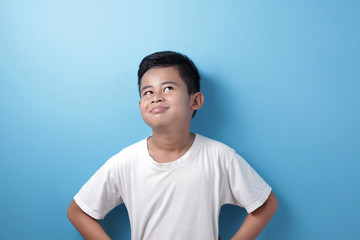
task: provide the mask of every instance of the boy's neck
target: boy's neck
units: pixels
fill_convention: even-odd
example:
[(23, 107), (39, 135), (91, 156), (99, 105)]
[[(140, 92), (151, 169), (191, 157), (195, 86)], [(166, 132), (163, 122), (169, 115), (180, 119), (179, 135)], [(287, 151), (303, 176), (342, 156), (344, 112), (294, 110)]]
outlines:
[(148, 140), (148, 149), (149, 153), (155, 161), (160, 162), (171, 162), (176, 160), (186, 153), (190, 148), (195, 138), (195, 134), (188, 131), (183, 132), (170, 133), (158, 132), (153, 132), (153, 134)]

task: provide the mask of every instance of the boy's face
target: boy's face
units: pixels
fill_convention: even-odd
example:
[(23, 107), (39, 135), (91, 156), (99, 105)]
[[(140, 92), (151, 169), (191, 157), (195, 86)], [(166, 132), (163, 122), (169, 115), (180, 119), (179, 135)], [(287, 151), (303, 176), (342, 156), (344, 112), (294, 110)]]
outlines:
[(196, 108), (193, 107), (194, 98), (194, 94), (189, 95), (186, 84), (180, 76), (177, 67), (163, 67), (161, 68), (154, 68), (150, 69), (143, 75), (140, 88), (140, 93), (141, 99), (139, 103), (142, 116), (147, 125), (148, 125), (153, 129), (164, 127), (177, 126), (176, 124), (190, 124), (193, 112)]

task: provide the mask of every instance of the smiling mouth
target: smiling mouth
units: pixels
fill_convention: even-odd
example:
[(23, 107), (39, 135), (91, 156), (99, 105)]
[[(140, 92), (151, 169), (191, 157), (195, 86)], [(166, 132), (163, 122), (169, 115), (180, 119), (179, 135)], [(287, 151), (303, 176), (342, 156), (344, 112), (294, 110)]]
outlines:
[(151, 109), (150, 112), (151, 113), (156, 114), (164, 112), (169, 108), (167, 107), (155, 107)]

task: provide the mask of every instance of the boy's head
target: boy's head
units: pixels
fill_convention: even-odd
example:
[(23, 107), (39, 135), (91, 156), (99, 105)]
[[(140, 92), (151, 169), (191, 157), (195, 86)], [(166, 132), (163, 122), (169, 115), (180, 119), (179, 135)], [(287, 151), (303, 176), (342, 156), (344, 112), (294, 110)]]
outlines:
[[(170, 105), (175, 104), (174, 100), (175, 95), (183, 99), (181, 100), (175, 100), (178, 103), (185, 101), (190, 104), (185, 111), (192, 111), (191, 117), (194, 117), (197, 110), (201, 108), (204, 99), (202, 94), (200, 91), (200, 77), (197, 69), (192, 61), (186, 56), (177, 52), (167, 51), (163, 51), (161, 52), (156, 52), (145, 57), (140, 63), (138, 73), (138, 86), (141, 99), (139, 103), (145, 121), (147, 111), (145, 108), (146, 104), (154, 101), (158, 104), (165, 105), (169, 103)], [(157, 80), (161, 79), (161, 84), (165, 88), (160, 90), (155, 91), (154, 87), (158, 84)], [(175, 91), (167, 91), (170, 90), (174, 90), (173, 86), (164, 86), (169, 83), (176, 84)], [(161, 98), (157, 100), (149, 97), (152, 96), (158, 97), (161, 93)], [(187, 112), (180, 116), (178, 116), (180, 121), (181, 116), (186, 116)], [(172, 108), (170, 112), (179, 108)]]
[(180, 76), (185, 83), (186, 84), (189, 95), (200, 91), (200, 76), (197, 69), (192, 61), (186, 56), (182, 54), (176, 52), (170, 51), (162, 51), (160, 52), (156, 52), (145, 57), (141, 62), (139, 66), (138, 75), (138, 86), (140, 92), (141, 83), (143, 75), (150, 69), (154, 68), (169, 67), (177, 67)]

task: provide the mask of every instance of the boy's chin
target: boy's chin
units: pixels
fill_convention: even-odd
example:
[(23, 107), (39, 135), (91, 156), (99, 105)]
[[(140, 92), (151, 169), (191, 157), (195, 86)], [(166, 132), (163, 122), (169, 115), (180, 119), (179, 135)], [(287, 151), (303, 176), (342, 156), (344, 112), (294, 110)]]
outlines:
[(170, 129), (171, 128), (171, 124), (147, 124), (153, 131), (162, 130)]
[(164, 131), (169, 130), (175, 127), (175, 125), (173, 121), (169, 121), (155, 122), (157, 123), (151, 122), (147, 122), (145, 121), (146, 124), (154, 131)]
[(167, 130), (171, 130), (175, 128), (182, 128), (187, 129), (187, 125), (190, 125), (191, 121), (191, 119), (182, 119), (182, 120), (174, 118), (167, 118), (163, 117), (165, 118), (151, 119), (144, 119), (143, 117), (144, 122), (154, 131), (160, 130), (162, 131)]

